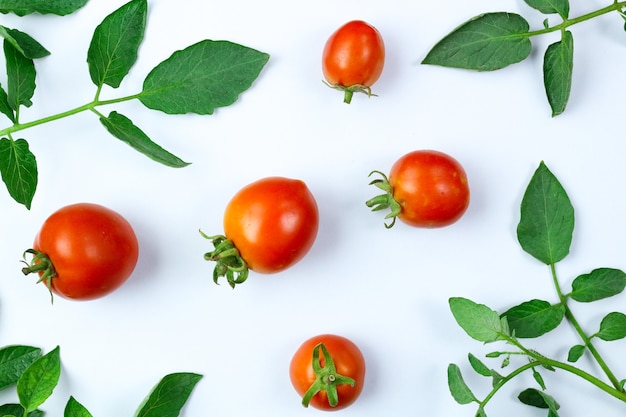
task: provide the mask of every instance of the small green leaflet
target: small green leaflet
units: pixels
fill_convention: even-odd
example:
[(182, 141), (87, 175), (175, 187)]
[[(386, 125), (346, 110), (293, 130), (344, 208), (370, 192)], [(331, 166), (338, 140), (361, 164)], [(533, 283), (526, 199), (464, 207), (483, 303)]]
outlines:
[(526, 59), (531, 54), (532, 46), (528, 34), (529, 24), (522, 16), (513, 13), (498, 12), (483, 14), (473, 18), (455, 29), (441, 40), (431, 49), (421, 63), (428, 64), (481, 71), (490, 71), (499, 69)]
[(70, 397), (67, 403), (65, 408), (63, 417), (92, 417), (92, 414), (81, 404), (73, 397)]
[(574, 228), (574, 209), (566, 192), (558, 180), (542, 161), (534, 174), (525, 192), (521, 205), (521, 215), (517, 230), (518, 240), (524, 250), (542, 262), (548, 265), (557, 263), (568, 255)]
[(7, 13), (12, 12), (19, 16), (23, 16), (34, 13), (46, 14), (65, 15), (70, 14), (81, 8), (86, 4), (88, 0), (0, 0), (0, 13)]
[(0, 36), (4, 38), (7, 41), (25, 57), (31, 59), (38, 59), (50, 55), (50, 52), (38, 42), (29, 35), (21, 31), (0, 26)]
[[(0, 416), (7, 417), (15, 416), (16, 417), (23, 417), (24, 413), (23, 407), (19, 404), (5, 404), (0, 406)], [(40, 410), (35, 410), (28, 414), (28, 417), (44, 417), (44, 412)]]
[(15, 113), (13, 109), (11, 107), (8, 101), (8, 96), (6, 92), (2, 87), (0, 84), (0, 112), (4, 114), (14, 123), (15, 121)]
[(107, 16), (95, 30), (88, 52), (88, 62), (91, 79), (96, 86), (100, 87), (106, 84), (114, 88), (118, 88), (123, 79), (137, 60), (139, 47), (143, 39), (146, 25), (147, 11), (147, 0), (133, 0)]
[(59, 379), (61, 370), (60, 359), (60, 349), (57, 345), (57, 347), (45, 355), (36, 360), (22, 375), (17, 382), (17, 391), (20, 403), (28, 413), (35, 410), (49, 398), (57, 384)]
[(24, 371), (35, 361), (41, 356), (41, 349), (35, 347), (16, 345), (11, 346), (7, 346), (0, 349), (0, 390), (16, 383)]
[(568, 356), (567, 360), (570, 362), (576, 362), (582, 357), (586, 350), (586, 346), (584, 345), (576, 345), (571, 348), (570, 348), (568, 352)]
[(35, 157), (30, 150), (27, 141), (23, 139), (18, 139), (14, 141), (6, 138), (0, 139), (0, 173), (9, 193), (15, 201), (22, 204), (29, 210), (36, 190), (38, 179), (38, 171)]
[(620, 312), (612, 312), (603, 318), (601, 323), (599, 332), (593, 335), (605, 341), (614, 341), (626, 338), (626, 315)]
[(178, 417), (182, 408), (188, 399), (195, 386), (203, 376), (192, 373), (173, 373), (165, 376), (157, 385), (142, 404), (135, 415), (135, 417)]
[(484, 305), (476, 303), (467, 299), (458, 297), (454, 297), (449, 299), (450, 308), (455, 319), (461, 328), (471, 337), (478, 341), (487, 343), (502, 340), (502, 336), (509, 334), (505, 319), (501, 319), (497, 312)]
[(534, 8), (544, 14), (559, 14), (563, 19), (567, 19), (569, 15), (570, 6), (568, 0), (524, 0), (530, 7)]
[(553, 117), (563, 113), (569, 99), (572, 84), (573, 66), (573, 37), (570, 31), (564, 31), (562, 40), (554, 43), (547, 48), (544, 57), (543, 71), (544, 79), (544, 85), (549, 103), (551, 107)]
[(518, 399), (524, 404), (540, 408), (549, 409), (550, 411), (549, 416), (558, 416), (558, 410), (560, 406), (554, 399), (554, 398), (547, 394), (542, 391), (533, 388), (529, 388), (519, 393)]
[(5, 39), (4, 44), (4, 52), (6, 60), (8, 83), (8, 103), (13, 110), (17, 110), (22, 105), (28, 107), (32, 105), (31, 99), (34, 93), (36, 85), (35, 82), (36, 72), (33, 60), (26, 57), (16, 49), (9, 41)]
[(581, 302), (592, 302), (614, 296), (620, 294), (626, 287), (626, 273), (618, 269), (608, 268), (598, 268), (589, 273), (578, 276), (572, 283), (572, 291), (569, 295), (576, 301)]
[(460, 369), (456, 364), (450, 364), (447, 371), (448, 379), (448, 386), (451, 394), (457, 403), (463, 405), (467, 404), (478, 401), (463, 379)]
[(513, 307), (501, 315), (506, 318), (509, 326), (517, 338), (536, 338), (555, 329), (563, 320), (565, 316), (565, 309), (561, 304), (551, 305), (549, 302), (541, 300), (532, 300)]
[(144, 81), (142, 93), (137, 97), (148, 108), (162, 111), (169, 114), (183, 114), (187, 113), (212, 114), (216, 108), (227, 106), (235, 102), (241, 93), (249, 88), (269, 59), (269, 55), (250, 48), (227, 41), (204, 40), (174, 53), (150, 72)]

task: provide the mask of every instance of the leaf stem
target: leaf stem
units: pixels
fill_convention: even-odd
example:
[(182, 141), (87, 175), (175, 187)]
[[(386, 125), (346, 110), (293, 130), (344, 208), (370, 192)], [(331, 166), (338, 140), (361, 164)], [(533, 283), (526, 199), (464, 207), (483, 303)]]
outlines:
[(612, 4), (589, 13), (570, 19), (564, 19), (563, 22), (557, 25), (534, 31), (530, 31), (526, 34), (530, 37), (549, 33), (558, 31), (562, 31), (571, 26), (597, 17), (614, 11), (619, 11), (626, 7), (626, 1), (622, 1), (620, 2), (615, 2)]

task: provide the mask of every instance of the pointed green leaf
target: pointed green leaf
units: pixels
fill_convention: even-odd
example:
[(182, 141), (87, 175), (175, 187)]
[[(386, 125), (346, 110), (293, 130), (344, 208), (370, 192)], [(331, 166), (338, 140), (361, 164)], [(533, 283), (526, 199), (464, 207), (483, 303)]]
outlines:
[(606, 341), (613, 341), (622, 339), (626, 337), (626, 315), (620, 312), (613, 312), (605, 316), (601, 322), (600, 329), (598, 333), (594, 336)]
[(106, 84), (114, 88), (118, 88), (123, 79), (127, 75), (137, 59), (139, 47), (143, 40), (146, 25), (147, 7), (147, 0), (132, 0), (109, 15), (102, 22), (95, 30), (89, 47), (87, 60), (92, 81), (96, 86), (100, 87)]
[(137, 411), (135, 417), (177, 417), (191, 394), (192, 391), (202, 376), (194, 373), (175, 373), (167, 375), (160, 381)]
[(0, 140), (0, 173), (9, 193), (15, 201), (26, 206), (29, 210), (36, 190), (38, 174), (36, 161), (35, 157), (29, 149), (28, 143), (24, 139), (10, 140), (6, 138)]
[[(5, 417), (21, 417), (24, 415), (24, 411), (23, 407), (19, 404), (5, 404), (0, 406), (0, 416)], [(28, 417), (44, 417), (44, 412), (40, 410), (35, 410), (28, 414)]]
[(92, 417), (92, 414), (81, 404), (73, 397), (70, 397), (66, 405), (64, 412), (64, 417)]
[(218, 41), (204, 40), (175, 53), (152, 70), (145, 79), (142, 92), (139, 99), (146, 107), (172, 114), (194, 113), (199, 114), (212, 114), (216, 108), (230, 105), (238, 99), (239, 95), (249, 88), (269, 59), (269, 55), (244, 46), (226, 41)]
[(559, 14), (562, 18), (567, 19), (569, 15), (570, 5), (568, 0), (524, 0), (529, 6), (534, 8), (544, 14)]
[(457, 403), (464, 405), (473, 402), (477, 402), (476, 398), (470, 389), (465, 382), (462, 376), (461, 372), (459, 368), (456, 364), (450, 364), (447, 371), (448, 377), (448, 386), (451, 394)]
[(519, 394), (518, 398), (522, 403), (539, 408), (548, 409), (555, 415), (553, 416), (558, 416), (557, 410), (561, 407), (551, 396), (539, 390), (532, 388), (528, 388)]
[(483, 14), (473, 18), (455, 29), (436, 44), (425, 57), (421, 64), (429, 64), (482, 71), (496, 70), (521, 61), (527, 58), (530, 54), (532, 47), (528, 34), (529, 24), (523, 17), (517, 14), (501, 12)]
[(28, 413), (35, 410), (49, 398), (58, 383), (61, 369), (60, 360), (60, 349), (57, 347), (50, 352), (36, 360), (22, 375), (17, 383), (17, 391), (20, 403)]
[(487, 343), (501, 339), (502, 334), (505, 334), (502, 327), (502, 323), (498, 314), (485, 305), (479, 304), (464, 298), (454, 297), (449, 299), (450, 308), (455, 319), (461, 328), (471, 337), (478, 341)]
[(181, 159), (170, 153), (151, 140), (143, 131), (134, 125), (132, 121), (123, 115), (113, 111), (108, 118), (102, 117), (100, 119), (102, 123), (112, 135), (126, 143), (138, 151), (152, 159), (167, 166), (176, 168), (188, 166), (190, 164), (181, 160)]
[(65, 15), (70, 14), (81, 8), (86, 4), (88, 0), (0, 0), (0, 13), (13, 13), (19, 16), (23, 16), (34, 13), (46, 14)]
[(620, 294), (626, 287), (626, 273), (618, 269), (606, 268), (598, 268), (589, 273), (578, 276), (572, 283), (572, 289), (571, 298), (579, 302), (592, 302)]
[(546, 92), (552, 111), (552, 116), (560, 115), (565, 110), (570, 94), (572, 82), (573, 68), (573, 37), (570, 31), (564, 31), (562, 40), (554, 43), (548, 47), (544, 56), (543, 72), (544, 78), (544, 85)]
[(492, 371), (481, 361), (474, 355), (470, 353), (469, 355), (468, 353), (468, 359), (474, 371), (480, 375), (487, 377), (491, 377), (492, 375)]
[(545, 264), (555, 264), (567, 256), (571, 244), (574, 226), (574, 210), (566, 192), (558, 180), (542, 161), (534, 174), (525, 192), (521, 205), (521, 217), (517, 229), (518, 240), (524, 250)]
[(10, 346), (7, 346), (0, 349), (0, 390), (1, 390), (17, 382), (19, 378), (26, 369), (41, 356), (41, 349), (35, 347), (18, 345), (14, 345)]
[(16, 29), (11, 29), (0, 25), (0, 35), (21, 53), (25, 57), (31, 59), (38, 59), (50, 55), (50, 52), (38, 42), (29, 35)]
[(33, 59), (27, 58), (11, 45), (10, 41), (4, 40), (4, 52), (6, 60), (8, 83), (8, 100), (9, 104), (13, 110), (17, 110), (21, 104), (29, 108), (32, 104), (31, 99), (34, 93), (36, 72)]
[(11, 107), (8, 100), (8, 96), (6, 92), (2, 87), (0, 84), (0, 112), (6, 115), (11, 121), (11, 122), (15, 123), (15, 113), (13, 109)]
[(555, 329), (563, 321), (565, 314), (565, 308), (561, 305), (551, 305), (549, 302), (540, 300), (532, 300), (513, 307), (501, 315), (507, 318), (510, 328), (518, 338), (536, 338)]
[(574, 345), (568, 352), (568, 361), (574, 363), (572, 362), (576, 362), (582, 357), (586, 350), (586, 346), (584, 345)]
[(533, 377), (538, 384), (542, 389), (542, 390), (546, 390), (546, 387), (545, 382), (541, 374), (533, 367), (532, 370)]

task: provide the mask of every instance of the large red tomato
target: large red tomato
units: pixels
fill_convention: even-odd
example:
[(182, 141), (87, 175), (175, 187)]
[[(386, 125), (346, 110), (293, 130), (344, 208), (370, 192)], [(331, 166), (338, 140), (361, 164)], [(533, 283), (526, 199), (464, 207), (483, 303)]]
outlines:
[(213, 275), (214, 281), (225, 275), (230, 286), (244, 282), (248, 275), (248, 269), (267, 274), (283, 271), (303, 258), (310, 250), (317, 236), (319, 220), (318, 207), (315, 199), (305, 183), (300, 180), (281, 177), (268, 177), (249, 184), (236, 193), (226, 207), (224, 215), (224, 235), (212, 236), (203, 235), (214, 242), (215, 250), (204, 255), (206, 260), (217, 262)]
[(353, 342), (344, 337), (331, 334), (322, 334), (306, 340), (297, 350), (290, 363), (289, 374), (293, 386), (302, 399), (302, 403), (305, 407), (309, 405), (322, 410), (340, 410), (354, 403), (362, 392), (366, 369), (366, 363), (361, 351)]
[(110, 293), (122, 285), (129, 277), (135, 268), (138, 258), (138, 242), (133, 229), (127, 220), (116, 212), (100, 205), (88, 203), (78, 203), (61, 208), (46, 219), (37, 235), (32, 249), (25, 251), (34, 255), (29, 267), (22, 268), (25, 274), (36, 272), (41, 276), (40, 280), (46, 284), (52, 293), (71, 299), (80, 300), (88, 300), (98, 298)]

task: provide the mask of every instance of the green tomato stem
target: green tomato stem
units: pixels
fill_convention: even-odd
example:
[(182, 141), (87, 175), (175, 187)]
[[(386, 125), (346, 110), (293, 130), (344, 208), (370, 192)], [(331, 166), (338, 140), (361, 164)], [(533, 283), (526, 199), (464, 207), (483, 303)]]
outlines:
[(617, 11), (619, 12), (626, 7), (626, 1), (619, 2), (615, 2), (612, 4), (589, 13), (570, 19), (564, 18), (563, 22), (557, 25), (534, 31), (529, 31), (526, 35), (530, 37), (549, 33), (558, 31), (562, 31), (571, 26), (597, 17), (612, 12)]

